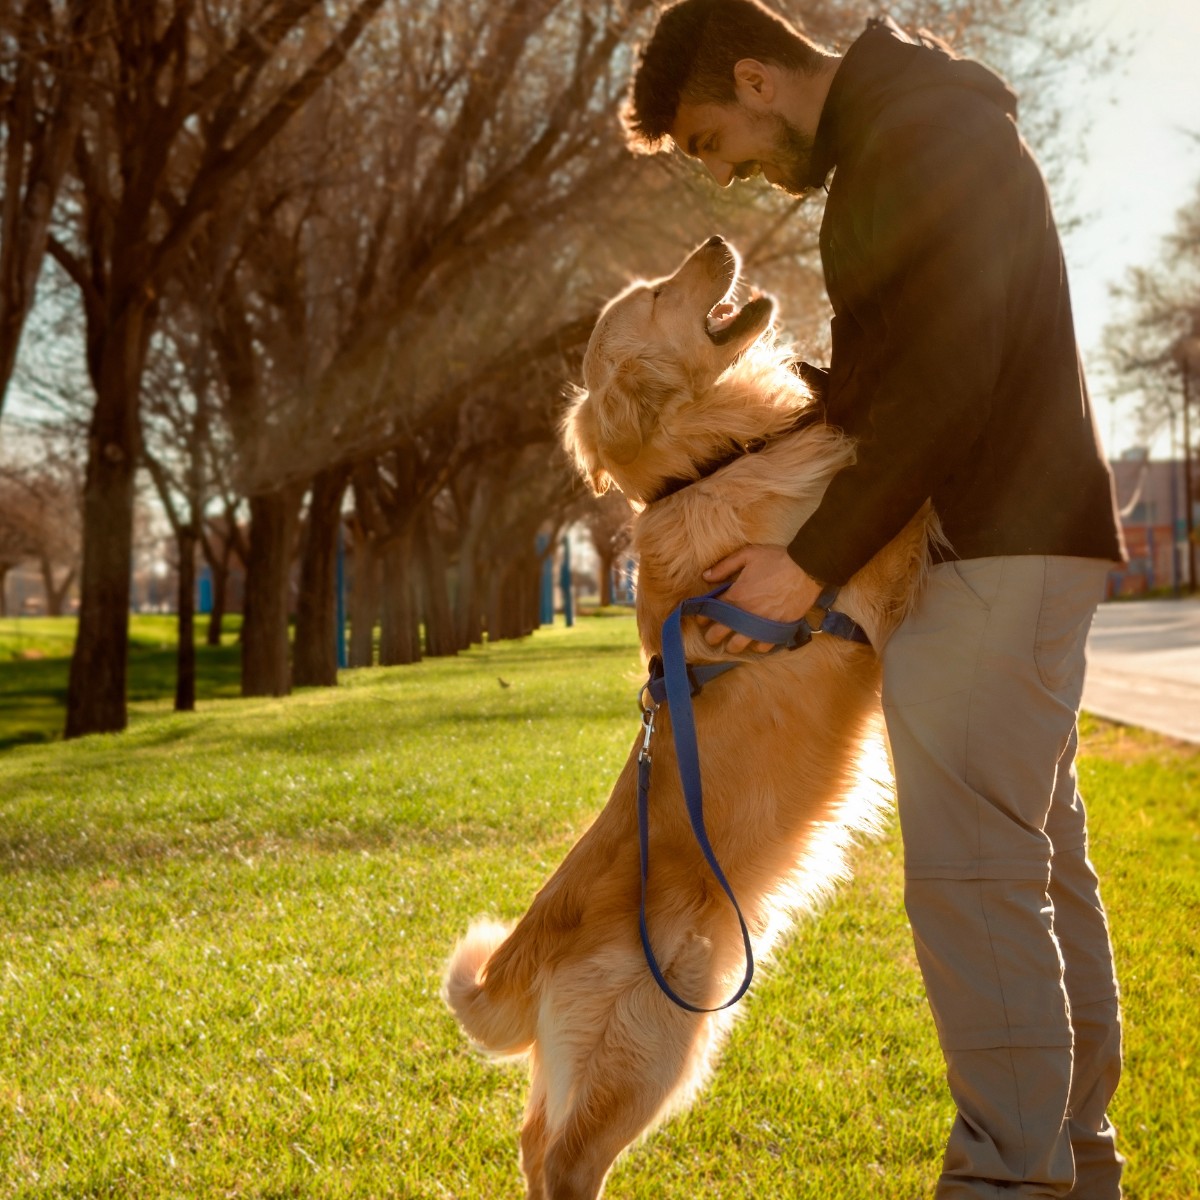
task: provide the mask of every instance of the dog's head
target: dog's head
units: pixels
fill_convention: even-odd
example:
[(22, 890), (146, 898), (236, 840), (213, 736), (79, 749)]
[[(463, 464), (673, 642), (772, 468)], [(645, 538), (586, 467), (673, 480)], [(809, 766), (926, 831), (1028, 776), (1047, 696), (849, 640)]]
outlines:
[(757, 296), (738, 309), (728, 300), (738, 276), (738, 257), (721, 237), (712, 237), (692, 253), (671, 277), (634, 283), (605, 307), (591, 336), (583, 362), (585, 390), (579, 394), (564, 423), (565, 442), (594, 489), (601, 493), (613, 482), (632, 499), (648, 499), (663, 480), (678, 474), (689, 456), (708, 455), (728, 437), (728, 431), (713, 429), (710, 447), (703, 446), (704, 431), (686, 412), (769, 327), (774, 307), (770, 297)]

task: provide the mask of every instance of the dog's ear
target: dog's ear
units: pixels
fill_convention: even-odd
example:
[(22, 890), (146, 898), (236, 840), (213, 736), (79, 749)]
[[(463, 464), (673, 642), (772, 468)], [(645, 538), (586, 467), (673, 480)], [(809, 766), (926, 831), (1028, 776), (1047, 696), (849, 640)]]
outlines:
[(642, 358), (623, 361), (605, 384), (591, 391), (579, 391), (562, 424), (564, 443), (597, 494), (606, 492), (613, 481), (606, 465), (624, 466), (633, 462), (658, 423), (661, 409), (685, 388), (686, 377), (677, 364)]
[(631, 358), (621, 363), (597, 400), (596, 408), (599, 442), (602, 453), (618, 466), (632, 463), (657, 425), (662, 409), (683, 390), (685, 379), (673, 363), (651, 358)]
[(612, 484), (612, 479), (600, 463), (598, 437), (595, 415), (595, 406), (589, 393), (583, 389), (572, 389), (572, 402), (561, 424), (561, 432), (564, 446), (593, 490), (598, 495), (605, 493)]

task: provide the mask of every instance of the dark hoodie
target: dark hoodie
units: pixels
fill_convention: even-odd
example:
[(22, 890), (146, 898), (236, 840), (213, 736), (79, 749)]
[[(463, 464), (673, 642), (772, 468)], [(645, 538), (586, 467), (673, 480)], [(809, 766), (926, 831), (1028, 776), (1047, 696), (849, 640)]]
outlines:
[(793, 559), (818, 581), (843, 584), (931, 497), (951, 547), (941, 558), (1049, 554), (1120, 560), (1123, 556), (1109, 470), (1102, 454), (1078, 356), (1062, 253), (1043, 178), (1015, 125), (1016, 97), (1001, 79), (980, 65), (910, 39), (889, 21), (871, 21), (840, 64), (823, 109), (814, 147), (813, 186), (820, 186), (835, 166), (821, 232), (821, 252), (832, 308), (832, 356), (826, 401), (828, 419), (858, 439), (858, 461), (835, 478), (818, 510), (788, 548)]

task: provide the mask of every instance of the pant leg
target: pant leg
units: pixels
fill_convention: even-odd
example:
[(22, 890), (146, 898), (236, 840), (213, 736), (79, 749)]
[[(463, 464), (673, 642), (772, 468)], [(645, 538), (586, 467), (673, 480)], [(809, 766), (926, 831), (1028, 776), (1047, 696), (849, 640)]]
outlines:
[[(1055, 929), (1065, 961), (1064, 982), (1069, 1000), (1073, 1038), (1073, 1068), (1067, 1125), (1075, 1161), (1076, 1183), (1070, 1195), (1081, 1200), (1112, 1200), (1119, 1195), (1123, 1160), (1115, 1148), (1115, 1133), (1105, 1113), (1119, 1081), (1121, 1065), (1121, 1030), (1118, 989), (1108, 925), (1094, 869), (1089, 858), (1085, 806), (1078, 790), (1075, 762), (1079, 733), (1074, 726), (1057, 768), (1053, 798), (1046, 829), (1052, 844), (1050, 896), (1054, 907)], [(1049, 558), (1046, 567), (1045, 603), (1039, 626), (1037, 657), (1042, 680), (1077, 708), (1082, 695), (1083, 675), (1074, 662), (1083, 653), (1090, 621), (1080, 626), (1073, 604), (1058, 601), (1073, 596), (1072, 579), (1080, 573), (1078, 560)], [(1106, 565), (1096, 564), (1094, 585), (1097, 602), (1103, 593)]]
[(884, 650), (884, 701), (895, 767), (905, 855), (907, 909), (958, 1112), (946, 1152), (938, 1197), (1069, 1196), (1075, 1176), (1068, 1115), (1072, 1100), (1072, 1031), (1064, 952), (1055, 928), (1050, 814), (1060, 766), (1072, 743), (1082, 679), (1084, 642), (1105, 570), (1098, 563), (1031, 556), (943, 564), (933, 569), (919, 605)]
[(1069, 999), (1073, 1038), (1073, 1067), (1068, 1114), (1068, 1129), (1075, 1163), (1076, 1183), (1070, 1196), (1076, 1200), (1113, 1200), (1119, 1196), (1123, 1160), (1115, 1147), (1115, 1132), (1106, 1114), (1121, 1074), (1121, 1029), (1119, 997), (1106, 916), (1100, 897), (1097, 877), (1088, 856), (1086, 821), (1082, 798), (1078, 795), (1074, 762), (1078, 736), (1073, 735), (1058, 775), (1048, 828), (1053, 846), (1050, 895), (1054, 906), (1055, 930), (1065, 959), (1064, 981)]

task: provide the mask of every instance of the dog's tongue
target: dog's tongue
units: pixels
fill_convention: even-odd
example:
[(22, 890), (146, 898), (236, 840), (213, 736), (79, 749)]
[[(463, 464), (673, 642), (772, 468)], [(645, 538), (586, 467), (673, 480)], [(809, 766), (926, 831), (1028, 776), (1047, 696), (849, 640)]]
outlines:
[(727, 302), (721, 302), (713, 307), (709, 312), (706, 323), (708, 331), (712, 333), (718, 332), (730, 324), (735, 319), (737, 312), (734, 305)]

